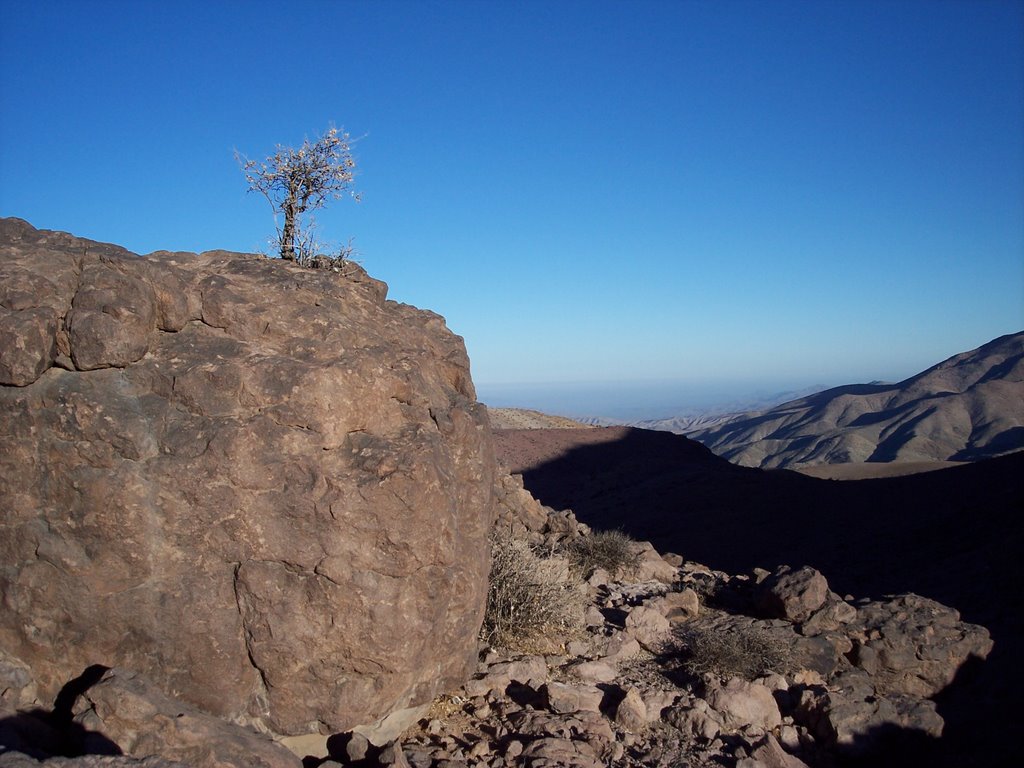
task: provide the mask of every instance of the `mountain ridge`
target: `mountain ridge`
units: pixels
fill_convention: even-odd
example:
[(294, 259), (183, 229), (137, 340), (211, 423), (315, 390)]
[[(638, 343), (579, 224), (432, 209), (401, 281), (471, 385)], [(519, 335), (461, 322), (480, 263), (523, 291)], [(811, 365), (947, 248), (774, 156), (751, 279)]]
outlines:
[(905, 461), (972, 461), (996, 456), (1024, 448), (1024, 332), (1003, 335), (973, 350), (959, 353), (897, 384), (853, 384), (832, 388), (761, 411), (740, 415), (724, 423), (686, 433), (736, 464), (766, 468), (797, 468), (805, 465)]

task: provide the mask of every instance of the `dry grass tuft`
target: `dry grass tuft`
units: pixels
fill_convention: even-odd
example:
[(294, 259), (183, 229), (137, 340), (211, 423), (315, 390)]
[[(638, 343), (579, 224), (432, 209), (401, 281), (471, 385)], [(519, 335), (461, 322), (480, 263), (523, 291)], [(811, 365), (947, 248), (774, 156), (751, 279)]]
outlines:
[(753, 680), (770, 672), (787, 673), (791, 664), (791, 653), (789, 648), (777, 637), (763, 630), (753, 629), (724, 632), (720, 631), (691, 629), (679, 637), (680, 645), (678, 650), (683, 670), (694, 676), (711, 673), (723, 678), (736, 676), (748, 680)]
[(536, 650), (548, 647), (557, 648), (582, 628), (586, 596), (581, 581), (572, 574), (567, 560), (557, 556), (542, 556), (533, 550), (528, 543), (503, 531), (496, 531), (492, 539), (492, 559), (487, 606), (481, 636), (484, 641), (497, 646), (511, 649)]
[(595, 531), (571, 541), (565, 550), (575, 570), (587, 577), (600, 567), (613, 577), (624, 575), (636, 570), (639, 560), (639, 553), (635, 541), (627, 534), (620, 530)]

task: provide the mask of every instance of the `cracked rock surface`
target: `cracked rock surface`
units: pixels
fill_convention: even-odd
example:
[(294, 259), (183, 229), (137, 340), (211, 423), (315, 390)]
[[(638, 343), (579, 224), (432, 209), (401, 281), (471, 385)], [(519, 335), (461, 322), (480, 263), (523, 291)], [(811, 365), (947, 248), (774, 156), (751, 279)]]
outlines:
[(0, 219), (0, 542), (0, 647), (32, 668), (41, 701), (52, 701), (62, 685), (92, 665), (132, 669), (167, 693), (216, 715), (283, 736), (344, 731), (430, 701), (438, 691), (458, 685), (475, 666), (476, 636), (486, 597), (494, 463), (486, 412), (476, 402), (464, 346), (437, 315), (385, 300), (386, 286), (353, 265), (344, 274), (227, 252), (134, 254), (114, 246), (35, 229), (19, 219)]

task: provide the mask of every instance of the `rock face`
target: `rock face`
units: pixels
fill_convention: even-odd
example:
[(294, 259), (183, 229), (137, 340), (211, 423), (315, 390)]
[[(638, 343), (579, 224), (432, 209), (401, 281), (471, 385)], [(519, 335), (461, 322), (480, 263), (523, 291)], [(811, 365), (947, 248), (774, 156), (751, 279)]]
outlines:
[(485, 410), (476, 402), (464, 346), (437, 315), (385, 300), (386, 287), (353, 266), (351, 274), (309, 269), (253, 256), (216, 251), (197, 254), (159, 252), (145, 256), (8, 219), (0, 221), (0, 573), (0, 649), (32, 668), (43, 703), (91, 664), (141, 672), (160, 689), (206, 711), (278, 734), (331, 733), (373, 722), (397, 710), (429, 702), (438, 690), (461, 682), (475, 664), (476, 637), (486, 594), (494, 464)]

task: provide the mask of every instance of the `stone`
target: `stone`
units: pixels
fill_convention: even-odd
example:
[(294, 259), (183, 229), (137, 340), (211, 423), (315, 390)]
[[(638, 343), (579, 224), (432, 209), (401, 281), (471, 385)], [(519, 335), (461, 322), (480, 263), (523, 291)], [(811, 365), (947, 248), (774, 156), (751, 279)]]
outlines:
[(771, 734), (767, 734), (759, 743), (748, 758), (744, 758), (736, 762), (736, 768), (807, 768), (807, 763), (785, 752)]
[(417, 706), (394, 710), (385, 717), (372, 724), (356, 726), (353, 730), (353, 734), (358, 734), (366, 738), (369, 743), (379, 747), (392, 742), (411, 726), (426, 715), (430, 707), (429, 702)]
[(655, 580), (667, 584), (672, 584), (678, 576), (678, 569), (664, 560), (649, 541), (637, 542), (637, 562), (635, 573), (631, 574), (637, 581)]
[(526, 534), (542, 532), (547, 524), (548, 514), (545, 507), (539, 502), (524, 488), (522, 475), (499, 474), (495, 487), (495, 502), (497, 519), (512, 532), (522, 531)]
[(610, 664), (615, 664), (635, 658), (641, 651), (641, 647), (636, 638), (627, 633), (616, 631), (609, 636), (595, 643), (596, 655), (602, 660)]
[(38, 690), (31, 669), (23, 661), (10, 655), (0, 648), (0, 712), (22, 710), (41, 705), (38, 695)]
[(858, 610), (835, 594), (830, 592), (823, 606), (809, 617), (800, 627), (801, 634), (812, 635), (832, 631), (845, 631), (845, 626), (856, 619)]
[(852, 670), (837, 678), (828, 689), (818, 688), (806, 689), (802, 691), (795, 715), (799, 722), (807, 726), (821, 743), (833, 747), (841, 754), (851, 757), (877, 753), (880, 748), (884, 749), (884, 741), (891, 732), (914, 731), (937, 739), (942, 735), (944, 722), (932, 700), (901, 694), (879, 694), (874, 687), (871, 677), (860, 670)]
[(396, 741), (388, 744), (382, 748), (377, 757), (377, 764), (382, 767), (403, 768), (410, 768), (410, 765), (399, 743)]
[(664, 596), (651, 599), (646, 605), (659, 611), (671, 622), (685, 621), (698, 615), (700, 608), (699, 595), (691, 588), (687, 587), (680, 591), (667, 592)]
[(872, 675), (874, 684), (882, 693), (893, 693), (923, 697), (932, 697), (952, 682), (961, 666), (971, 657), (985, 660), (994, 645), (986, 628), (961, 621), (957, 611), (927, 598), (907, 593), (884, 601), (871, 601), (858, 607), (856, 617), (846, 628), (853, 642), (851, 656), (855, 665)]
[(559, 713), (570, 713), (580, 711), (586, 711), (599, 712), (601, 703), (604, 697), (604, 692), (594, 686), (588, 685), (570, 685), (559, 682), (549, 682), (542, 691), (546, 695), (547, 706), (551, 711)]
[(532, 741), (524, 750), (521, 757), (532, 768), (601, 768), (603, 763), (587, 743), (566, 738), (544, 737)]
[(278, 737), (277, 741), (301, 759), (307, 756), (323, 756), (329, 753), (328, 744), (329, 736), (318, 733), (309, 733), (304, 735)]
[(587, 661), (571, 665), (567, 670), (580, 679), (587, 682), (604, 683), (608, 683), (614, 681), (618, 674), (616, 667), (604, 661)]
[(678, 691), (671, 691), (655, 688), (644, 691), (642, 695), (647, 715), (647, 722), (658, 722), (662, 717), (662, 713), (668, 708), (672, 706), (679, 697)]
[(681, 732), (685, 735), (705, 742), (709, 742), (717, 738), (723, 727), (721, 716), (711, 708), (705, 700), (697, 698), (687, 702), (682, 702), (672, 707), (662, 715), (664, 721)]
[(126, 754), (136, 757), (157, 756), (200, 768), (299, 768), (301, 761), (297, 756), (265, 735), (225, 721), (168, 696), (136, 673), (116, 668), (106, 671), (98, 681), (79, 696), (72, 709), (75, 723), (88, 731), (101, 734)]
[(644, 730), (648, 722), (646, 706), (637, 688), (630, 687), (616, 708), (614, 720), (618, 724), (629, 731), (638, 732)]
[(638, 606), (630, 611), (625, 620), (625, 631), (634, 637), (643, 647), (652, 652), (660, 652), (671, 632), (671, 625), (668, 619), (654, 607)]
[(713, 687), (705, 697), (709, 706), (721, 715), (725, 727), (731, 729), (748, 729), (757, 732), (768, 731), (782, 724), (781, 714), (771, 690), (762, 685), (733, 677), (723, 686)]
[(678, 554), (670, 552), (666, 552), (661, 555), (663, 560), (671, 566), (677, 569), (683, 566), (684, 562), (684, 558)]
[(435, 314), (385, 300), (386, 287), (357, 268), (344, 275), (255, 256), (222, 252), (133, 254), (119, 248), (0, 219), (0, 435), (0, 594), (0, 647), (30, 667), (41, 699), (51, 702), (64, 684), (95, 663), (135, 670), (162, 690), (219, 717), (251, 723), (280, 736), (325, 735), (380, 723), (392, 712), (413, 708), (462, 683), (475, 668), (478, 632), (486, 598), (495, 473), (486, 409), (476, 401), (463, 342)]
[(786, 752), (772, 734), (767, 734), (751, 753), (750, 758), (759, 768), (808, 768), (805, 762)]
[(821, 573), (811, 567), (803, 567), (795, 571), (783, 565), (770, 576), (760, 582), (756, 597), (758, 609), (765, 617), (785, 619), (794, 622), (801, 622), (807, 619), (824, 604), (829, 593), (827, 581)]
[(370, 749), (370, 742), (364, 735), (353, 732), (347, 741), (344, 749), (346, 758), (351, 762), (360, 761), (365, 759)]
[(464, 683), (463, 689), (469, 697), (483, 696), (489, 694), (502, 694), (513, 681), (523, 684), (533, 681), (543, 682), (548, 678), (549, 672), (547, 664), (543, 656), (532, 655), (509, 661), (500, 661), (488, 666), (487, 670), (482, 676), (476, 677)]

